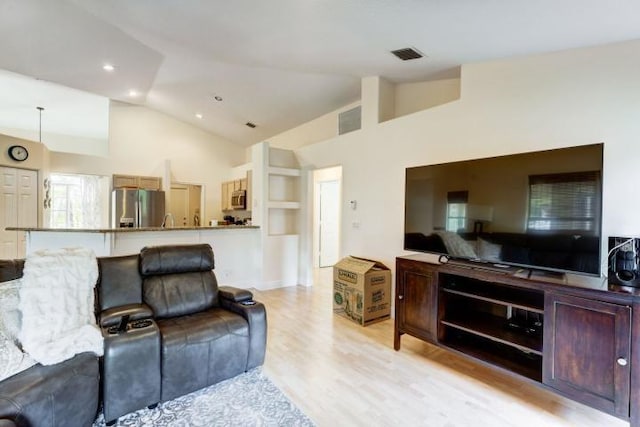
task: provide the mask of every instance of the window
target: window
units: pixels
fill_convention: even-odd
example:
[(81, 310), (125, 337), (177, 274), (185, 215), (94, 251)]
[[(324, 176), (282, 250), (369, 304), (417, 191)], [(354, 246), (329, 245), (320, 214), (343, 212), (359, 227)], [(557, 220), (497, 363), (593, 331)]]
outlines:
[(460, 230), (465, 230), (467, 217), (467, 213), (468, 191), (455, 191), (447, 193), (447, 214), (446, 231), (458, 232)]
[(599, 232), (596, 228), (599, 226), (601, 185), (600, 172), (596, 171), (542, 175), (533, 175), (529, 177), (529, 211), (527, 229), (534, 231), (550, 231), (585, 232), (592, 234)]
[(85, 228), (89, 229), (102, 228), (108, 226), (108, 193), (109, 177), (90, 175), (62, 174), (51, 174), (50, 178), (51, 194), (51, 205), (49, 222), (51, 228)]

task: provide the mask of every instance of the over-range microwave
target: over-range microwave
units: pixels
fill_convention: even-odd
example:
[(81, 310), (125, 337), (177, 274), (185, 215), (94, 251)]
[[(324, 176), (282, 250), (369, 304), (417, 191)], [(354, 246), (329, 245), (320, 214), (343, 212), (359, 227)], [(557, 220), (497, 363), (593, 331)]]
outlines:
[(231, 199), (231, 205), (233, 209), (238, 210), (242, 210), (246, 209), (246, 190), (235, 190), (237, 191), (233, 191)]

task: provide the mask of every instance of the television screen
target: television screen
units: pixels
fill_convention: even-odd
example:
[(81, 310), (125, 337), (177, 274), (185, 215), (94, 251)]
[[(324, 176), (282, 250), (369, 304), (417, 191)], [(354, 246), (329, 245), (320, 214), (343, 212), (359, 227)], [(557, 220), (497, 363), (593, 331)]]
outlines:
[(496, 264), (510, 265), (557, 272), (572, 272), (594, 275), (600, 275), (603, 143), (583, 146), (416, 167), (406, 168), (404, 246), (406, 250), (442, 254), (455, 259), (463, 259)]

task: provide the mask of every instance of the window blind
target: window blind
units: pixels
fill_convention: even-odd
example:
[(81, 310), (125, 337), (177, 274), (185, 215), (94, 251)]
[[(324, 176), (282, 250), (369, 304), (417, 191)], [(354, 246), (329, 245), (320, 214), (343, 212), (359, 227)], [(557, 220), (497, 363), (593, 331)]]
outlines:
[(580, 172), (556, 174), (536, 175), (529, 176), (529, 213), (527, 226), (529, 230), (538, 231), (558, 231), (595, 233), (599, 222), (600, 209), (601, 180), (599, 171)]

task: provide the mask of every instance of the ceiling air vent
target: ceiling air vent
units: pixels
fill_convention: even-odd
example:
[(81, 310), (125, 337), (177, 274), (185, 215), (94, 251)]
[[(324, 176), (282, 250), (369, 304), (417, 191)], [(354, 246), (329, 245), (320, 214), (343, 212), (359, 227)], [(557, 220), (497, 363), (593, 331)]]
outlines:
[(423, 57), (423, 55), (415, 49), (413, 48), (402, 48), (404, 49), (400, 49), (392, 51), (390, 52), (400, 59), (404, 61), (418, 59)]
[(247, 122), (245, 125), (248, 127), (252, 128), (256, 128), (256, 124), (255, 124), (251, 122)]

